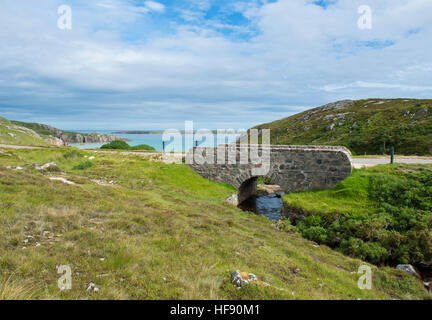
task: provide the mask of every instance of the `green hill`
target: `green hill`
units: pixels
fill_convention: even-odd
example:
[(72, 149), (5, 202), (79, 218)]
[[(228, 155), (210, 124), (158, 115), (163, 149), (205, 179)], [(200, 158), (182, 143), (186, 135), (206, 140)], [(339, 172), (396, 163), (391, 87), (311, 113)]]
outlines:
[[(421, 281), (394, 268), (377, 266), (346, 256), (325, 246), (303, 239), (286, 220), (277, 224), (265, 218), (223, 203), (235, 190), (229, 186), (209, 181), (201, 177), (184, 164), (166, 164), (156, 156), (79, 151), (64, 148), (8, 151), (9, 156), (0, 155), (0, 271), (0, 299), (139, 299), (363, 299), (426, 299), (430, 298)], [(251, 272), (270, 285), (252, 284), (238, 289), (231, 281), (231, 273), (235, 270)], [(358, 287), (359, 267), (366, 264), (373, 269), (373, 285), (371, 290), (362, 290)], [(58, 265), (68, 265), (72, 272), (72, 290), (59, 291)], [(33, 163), (43, 164), (53, 162), (57, 164), (56, 169), (35, 171)], [(91, 282), (97, 286), (98, 292), (88, 289)], [(91, 166), (85, 165), (93, 157)]]
[(18, 145), (33, 146), (48, 146), (52, 144), (44, 140), (49, 137), (41, 135), (32, 130), (28, 128), (17, 125), (5, 119), (0, 117), (0, 144)]
[(271, 144), (313, 145), (340, 145), (348, 147), (355, 154), (382, 154), (382, 144), (386, 143), (387, 154), (393, 145), (397, 154), (406, 155), (432, 155), (432, 100), (400, 99), (370, 99), (356, 101), (346, 100), (333, 103), (306, 111), (280, 120), (254, 127), (260, 129), (271, 129)]
[(13, 124), (28, 128), (32, 130), (41, 135), (45, 135), (50, 137), (56, 145), (67, 145), (71, 143), (100, 143), (109, 142), (117, 140), (124, 141), (128, 141), (127, 139), (116, 137), (112, 135), (96, 133), (81, 133), (69, 131), (65, 131), (48, 125), (36, 123), (31, 123), (16, 121), (11, 121)]

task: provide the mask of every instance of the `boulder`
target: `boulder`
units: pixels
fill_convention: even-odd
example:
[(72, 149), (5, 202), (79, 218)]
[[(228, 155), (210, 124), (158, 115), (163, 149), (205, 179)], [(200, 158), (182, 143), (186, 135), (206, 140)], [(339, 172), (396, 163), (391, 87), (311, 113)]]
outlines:
[(266, 185), (260, 184), (257, 186), (258, 190), (262, 191), (268, 194), (272, 194), (279, 193), (283, 192), (283, 190), (280, 186), (276, 185)]
[(333, 123), (332, 124), (326, 127), (326, 131), (333, 131), (336, 125), (337, 124)]
[(235, 206), (238, 206), (239, 205), (238, 196), (237, 194), (234, 194), (231, 196), (227, 199), (226, 199), (225, 203)]
[(50, 162), (52, 163), (43, 164), (45, 165), (39, 166), (39, 165), (35, 163), (34, 165), (33, 163), (33, 166), (35, 169), (41, 171), (39, 170), (44, 170), (48, 168), (57, 166), (55, 162)]
[(61, 139), (56, 137), (50, 136), (50, 137), (46, 139), (46, 141), (54, 145), (59, 146), (65, 146), (68, 144), (66, 143), (62, 140)]
[(416, 112), (414, 116), (417, 117), (425, 115), (428, 111), (428, 108), (424, 108), (426, 109), (422, 109), (417, 112)]
[(238, 288), (244, 287), (245, 285), (252, 284), (267, 286), (269, 286), (269, 284), (265, 282), (259, 280), (257, 276), (255, 274), (246, 272), (242, 272), (238, 270), (235, 270), (231, 275), (231, 282), (235, 284)]
[(421, 280), (422, 278), (415, 268), (412, 265), (408, 264), (400, 264), (395, 267), (399, 270), (401, 270)]

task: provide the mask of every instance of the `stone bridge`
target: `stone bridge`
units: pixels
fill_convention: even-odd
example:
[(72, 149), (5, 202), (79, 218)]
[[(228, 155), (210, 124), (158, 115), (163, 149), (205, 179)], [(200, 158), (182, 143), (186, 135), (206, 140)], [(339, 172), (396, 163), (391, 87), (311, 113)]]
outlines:
[[(346, 147), (320, 146), (292, 146), (278, 145), (265, 147), (267, 152), (268, 169), (261, 173), (255, 171), (263, 165), (252, 161), (241, 162), (241, 153), (247, 151), (247, 154), (252, 154), (251, 146), (229, 145), (222, 145), (217, 148), (209, 148), (199, 147), (192, 149), (186, 156), (187, 162), (192, 169), (205, 178), (214, 181), (228, 184), (238, 189), (238, 202), (240, 203), (256, 193), (257, 189), (256, 181), (259, 176), (263, 176), (271, 180), (274, 184), (278, 185), (287, 193), (310, 190), (331, 188), (348, 177), (352, 171), (351, 153)], [(214, 156), (214, 160), (203, 164), (202, 157)], [(191, 159), (197, 159), (198, 155), (201, 161), (191, 161)], [(259, 146), (260, 153), (264, 154)], [(220, 159), (224, 160), (222, 165)]]

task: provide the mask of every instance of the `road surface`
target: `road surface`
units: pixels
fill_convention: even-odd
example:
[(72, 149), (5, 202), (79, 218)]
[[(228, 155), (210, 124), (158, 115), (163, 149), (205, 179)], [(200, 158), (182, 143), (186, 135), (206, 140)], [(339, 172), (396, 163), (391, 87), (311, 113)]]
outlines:
[(12, 145), (8, 145), (0, 144), (0, 148), (4, 148), (17, 149), (41, 149), (45, 147), (24, 146)]
[[(382, 157), (378, 158), (353, 158), (352, 161), (354, 168), (370, 167), (375, 166), (381, 164), (386, 164), (390, 163), (390, 157)], [(424, 157), (411, 157), (407, 156), (399, 157), (395, 156), (395, 163), (421, 164), (432, 164), (432, 158)]]
[[(353, 158), (352, 161), (354, 168), (371, 167), (381, 164), (385, 164), (390, 163), (390, 157), (378, 157), (376, 158)], [(421, 164), (432, 164), (432, 157), (401, 156), (395, 156), (395, 163)], [(117, 151), (99, 150), (93, 152), (108, 153), (119, 153), (124, 154), (143, 155), (148, 156), (155, 155), (159, 155), (162, 153), (154, 152), (139, 152), (121, 151)], [(23, 146), (13, 145), (6, 145), (0, 144), (0, 148), (25, 149), (43, 149), (44, 147)], [(175, 157), (181, 157), (184, 155), (182, 153), (178, 153), (173, 155)]]

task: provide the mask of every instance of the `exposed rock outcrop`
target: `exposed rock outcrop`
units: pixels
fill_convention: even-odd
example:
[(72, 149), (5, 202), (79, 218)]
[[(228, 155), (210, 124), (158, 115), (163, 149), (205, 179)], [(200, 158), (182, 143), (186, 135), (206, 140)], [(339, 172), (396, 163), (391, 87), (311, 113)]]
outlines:
[(63, 146), (67, 145), (64, 141), (56, 137), (49, 137), (46, 141), (54, 145), (59, 146)]
[(116, 140), (129, 141), (126, 139), (122, 138), (111, 135), (106, 134), (94, 133), (81, 133), (66, 131), (64, 131), (48, 125), (36, 123), (29, 123), (16, 121), (12, 121), (15, 125), (17, 127), (32, 133), (34, 135), (40, 136), (44, 137), (44, 140), (52, 144), (59, 146), (64, 146), (73, 143), (101, 143), (110, 142)]
[(395, 267), (399, 270), (403, 271), (421, 280), (422, 278), (415, 268), (412, 265), (408, 264), (400, 264)]
[(239, 204), (238, 195), (236, 194), (234, 194), (231, 196), (227, 199), (226, 199), (225, 203), (235, 206), (238, 206)]
[(74, 143), (102, 143), (109, 142), (117, 140), (125, 141), (129, 141), (126, 139), (110, 135), (102, 134), (83, 134), (77, 133), (75, 134), (61, 134), (59, 137), (63, 142), (67, 144)]

